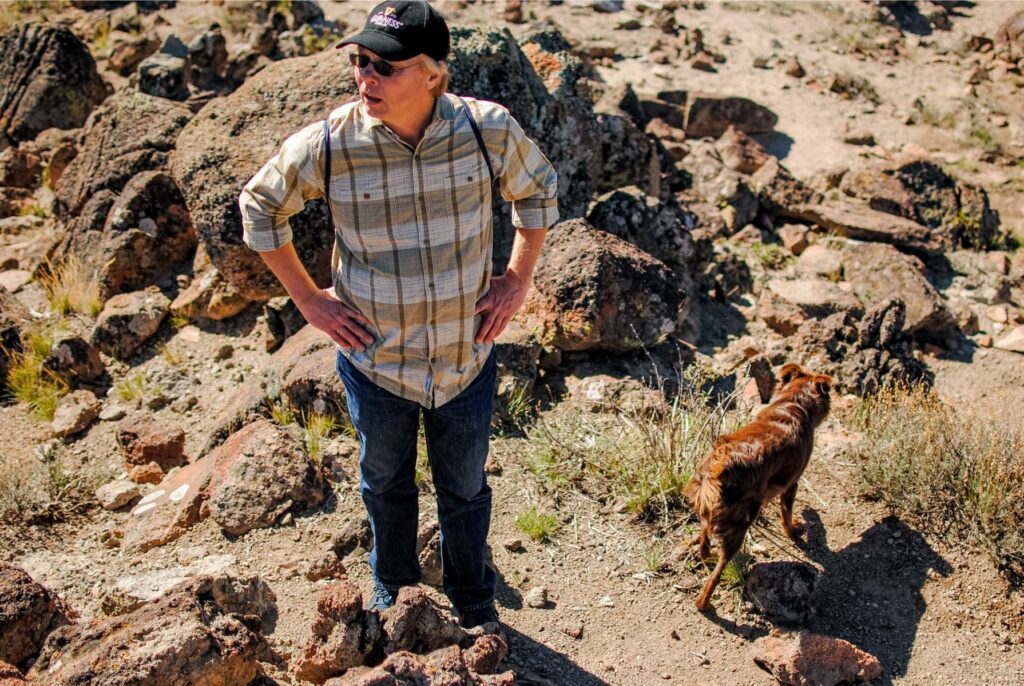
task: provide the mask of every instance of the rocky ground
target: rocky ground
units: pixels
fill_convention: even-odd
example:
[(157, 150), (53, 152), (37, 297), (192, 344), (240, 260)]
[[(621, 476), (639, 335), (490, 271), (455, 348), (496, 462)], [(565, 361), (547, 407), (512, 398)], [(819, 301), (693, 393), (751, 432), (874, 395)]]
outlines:
[[(436, 518), (428, 477), (421, 488), (423, 593), (406, 593), (395, 611), (367, 614), (369, 532), (358, 493), (357, 444), (345, 430), (345, 407), (330, 340), (307, 325), (240, 238), (237, 191), (289, 134), (351, 97), (355, 86), (330, 41), (362, 23), (368, 3), (82, 3), (4, 6), (0, 21), (0, 370), (5, 377), (34, 354), (32, 405), (12, 397), (0, 406), (0, 510), (0, 683), (405, 684), (899, 683), (1023, 683), (1024, 598), (983, 551), (927, 535), (861, 495), (861, 468), (852, 458), (858, 397), (905, 380), (932, 384), (944, 399), (981, 419), (1007, 420), (1024, 399), (1024, 204), (1020, 199), (1024, 159), (1024, 3), (440, 2), (453, 27), (452, 91), (503, 102), (559, 169), (562, 222), (551, 232), (525, 309), (499, 341), (501, 426), (496, 425), (488, 471), (496, 495), (491, 540), (508, 643), (457, 629), (438, 590)], [(600, 426), (630, 419), (694, 379), (684, 369), (714, 373), (714, 396), (738, 423), (767, 401), (776, 368), (793, 361), (833, 376), (838, 391), (796, 502), (807, 529), (797, 543), (783, 536), (773, 504), (748, 539), (749, 572), (720, 589), (708, 615), (692, 606), (707, 573), (687, 551), (692, 525), (686, 507), (636, 509), (629, 486), (557, 483), (536, 462), (544, 427), (573, 426), (560, 437), (573, 460), (599, 454)], [(315, 200), (293, 222), (298, 250), (318, 280), (328, 276), (323, 204)], [(510, 221), (497, 209), (495, 261), (507, 259)], [(47, 420), (42, 392), (56, 378), (68, 389)], [(535, 541), (518, 523), (529, 512), (553, 515)], [(53, 284), (66, 284), (68, 308), (58, 308)]]

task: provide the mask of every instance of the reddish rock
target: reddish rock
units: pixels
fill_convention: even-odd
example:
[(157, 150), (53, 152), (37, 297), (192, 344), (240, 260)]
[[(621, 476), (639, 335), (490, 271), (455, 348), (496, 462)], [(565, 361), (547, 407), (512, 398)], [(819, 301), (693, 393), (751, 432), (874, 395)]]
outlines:
[(843, 272), (842, 253), (838, 250), (834, 250), (819, 243), (807, 247), (800, 255), (795, 265), (797, 273), (808, 278), (822, 278), (834, 281), (838, 281)]
[(818, 224), (824, 229), (847, 237), (871, 242), (888, 243), (912, 252), (928, 254), (938, 252), (940, 246), (932, 237), (928, 228), (912, 220), (865, 207), (843, 202), (832, 204), (818, 204), (806, 205), (799, 209), (799, 213), (804, 219)]
[(758, 142), (734, 126), (730, 126), (717, 142), (716, 146), (726, 167), (744, 174), (753, 174), (772, 157)]
[(0, 562), (0, 649), (0, 661), (16, 666), (23, 666), (38, 654), (47, 636), (56, 629), (68, 623), (70, 614), (58, 597), (34, 581), (24, 570), (4, 562)]
[(117, 426), (116, 441), (121, 448), (125, 464), (129, 467), (140, 467), (155, 463), (165, 472), (173, 468), (187, 463), (187, 458), (184, 453), (185, 433), (182, 428), (148, 415), (128, 417)]
[(777, 233), (784, 246), (790, 253), (796, 256), (800, 256), (808, 246), (807, 236), (809, 232), (806, 226), (795, 224), (787, 224), (779, 228)]
[(207, 319), (212, 320), (222, 320), (231, 318), (242, 312), (250, 304), (250, 300), (241, 295), (235, 287), (224, 279), (216, 268), (209, 266), (194, 278), (186, 289), (181, 291), (171, 304), (171, 309), (191, 321)]
[(19, 670), (6, 662), (0, 661), (0, 686), (19, 686), (27, 683)]
[(364, 664), (367, 657), (375, 648), (380, 638), (380, 622), (376, 613), (367, 613), (362, 606), (362, 597), (358, 589), (349, 582), (344, 580), (329, 583), (321, 592), (317, 605), (318, 616), (312, 628), (312, 635), (297, 663), (295, 673), (298, 678), (319, 684), (352, 668)]
[(768, 671), (782, 684), (793, 686), (834, 686), (841, 683), (870, 681), (878, 678), (883, 674), (882, 666), (878, 659), (844, 640), (803, 631), (793, 635), (773, 635), (764, 637), (756, 641), (753, 648), (753, 658), (757, 664)]
[(403, 587), (400, 591), (395, 605), (382, 613), (383, 629), (385, 640), (385, 652), (390, 653), (406, 650), (421, 653), (460, 643), (466, 639), (467, 632), (459, 626), (452, 615), (438, 607), (426, 594), (424, 590), (418, 587)]
[(129, 684), (145, 684), (173, 686), (246, 686), (260, 674), (259, 659), (266, 659), (270, 649), (257, 627), (273, 613), (274, 596), (265, 583), (256, 578), (242, 579), (225, 576), (205, 576), (188, 581), (173, 588), (157, 600), (143, 604), (130, 613), (62, 628), (52, 634), (29, 675), (31, 682), (39, 681), (54, 686), (115, 686)]
[(805, 70), (798, 60), (794, 57), (787, 62), (784, 68), (784, 73), (789, 76), (796, 78), (803, 78), (806, 74)]
[(159, 329), (160, 325), (169, 313), (170, 301), (157, 287), (153, 286), (140, 291), (115, 295), (107, 301), (97, 320), (89, 342), (104, 353), (123, 359), (128, 357)]
[(463, 652), (463, 657), (467, 666), (471, 671), (483, 674), (493, 674), (497, 672), (499, 664), (508, 657), (508, 644), (499, 636), (491, 634), (478, 637), (473, 645)]
[(692, 93), (687, 98), (685, 113), (685, 129), (688, 137), (699, 138), (708, 136), (715, 138), (720, 137), (731, 125), (748, 134), (771, 132), (779, 118), (771, 110), (746, 98), (734, 96), (721, 96)]
[(128, 479), (136, 483), (143, 484), (158, 484), (163, 480), (165, 473), (158, 463), (151, 462), (150, 463), (133, 467), (128, 474)]

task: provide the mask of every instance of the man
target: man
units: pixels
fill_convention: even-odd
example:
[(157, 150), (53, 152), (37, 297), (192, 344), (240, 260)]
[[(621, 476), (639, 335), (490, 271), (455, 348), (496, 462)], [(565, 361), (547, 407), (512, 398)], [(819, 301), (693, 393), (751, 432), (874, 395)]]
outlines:
[[(437, 497), (444, 589), (466, 628), (498, 620), (494, 602), (495, 573), (487, 563), (486, 544), (491, 512), (491, 492), (484, 473), (496, 380), (496, 366), (492, 343), (524, 301), (546, 231), (556, 220), (557, 177), (550, 164), (501, 105), (445, 94), (450, 38), (444, 18), (425, 2), (393, 0), (374, 7), (363, 30), (337, 46), (356, 46), (351, 58), (360, 98), (331, 112), (327, 124), (312, 124), (287, 139), (279, 152), (247, 184), (240, 197), (245, 243), (260, 253), (309, 323), (328, 334), (339, 347), (337, 370), (346, 388), (349, 412), (360, 439), (361, 492), (373, 530), (374, 546), (370, 559), (375, 584), (369, 606), (377, 610), (391, 606), (400, 587), (417, 583), (421, 574), (416, 555), (418, 492), (414, 477), (420, 414)], [(332, 289), (318, 289), (295, 254), (287, 218), (302, 209), (305, 200), (323, 195), (326, 185), (335, 229)], [(516, 232), (508, 268), (502, 276), (491, 276), (492, 236), (491, 173), (511, 206)], [(331, 166), (326, 184), (324, 168), (329, 143)]]

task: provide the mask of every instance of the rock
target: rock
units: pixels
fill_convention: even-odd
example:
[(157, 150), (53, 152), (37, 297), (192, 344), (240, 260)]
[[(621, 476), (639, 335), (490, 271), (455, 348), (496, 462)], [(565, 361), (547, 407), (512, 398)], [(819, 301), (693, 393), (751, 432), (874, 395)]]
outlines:
[(876, 145), (874, 134), (869, 131), (857, 130), (852, 130), (843, 134), (843, 142), (850, 145), (863, 146), (872, 146)]
[(226, 476), (232, 464), (241, 457), (240, 452), (247, 442), (251, 432), (240, 431), (234, 435), (217, 450), (169, 475), (133, 508), (124, 539), (123, 549), (141, 552), (176, 539), (210, 513), (207, 503), (213, 490)]
[(0, 153), (0, 186), (28, 189), (33, 189), (38, 186), (42, 170), (40, 157), (29, 150), (27, 145), (22, 147), (10, 147)]
[(128, 614), (61, 628), (50, 637), (29, 676), (59, 686), (88, 683), (100, 686), (129, 683), (144, 684), (217, 684), (221, 686), (246, 686), (261, 672), (259, 660), (269, 655), (269, 646), (257, 628), (262, 618), (271, 614), (273, 595), (265, 583), (256, 578), (238, 579), (227, 576), (204, 576), (179, 585), (157, 600), (142, 605)]
[(586, 221), (578, 219), (560, 223), (553, 228), (545, 244), (535, 275), (535, 287), (528, 297), (521, 320), (528, 329), (536, 327), (544, 341), (564, 350), (601, 349), (622, 351), (656, 344), (673, 332), (686, 315), (688, 302), (677, 286), (670, 270), (661, 262), (621, 240), (591, 227)]
[(760, 402), (763, 404), (769, 403), (776, 386), (776, 379), (772, 370), (770, 361), (765, 357), (760, 356), (748, 361), (746, 375), (755, 382)]
[(803, 625), (811, 609), (811, 602), (818, 574), (816, 569), (807, 564), (795, 562), (771, 562), (754, 564), (746, 575), (744, 590), (745, 597), (750, 600), (767, 619), (776, 625), (797, 626)]
[(95, 496), (105, 510), (117, 510), (133, 503), (140, 495), (138, 484), (132, 481), (119, 479), (107, 483), (97, 489)]
[(820, 203), (821, 194), (794, 177), (791, 172), (774, 157), (770, 157), (753, 175), (748, 182), (757, 193), (760, 206), (775, 218), (810, 221), (804, 209), (806, 205)]
[(170, 300), (155, 287), (150, 287), (142, 291), (115, 295), (107, 301), (97, 320), (90, 339), (90, 343), (106, 354), (122, 359), (128, 358), (149, 338), (159, 329), (160, 325), (169, 313)]
[(129, 76), (143, 60), (152, 55), (160, 48), (160, 39), (144, 35), (140, 36), (134, 36), (118, 45), (112, 51), (107, 63), (107, 68), (116, 72), (123, 76)]
[(210, 515), (228, 534), (241, 535), (253, 529), (273, 526), (281, 515), (292, 510), (299, 511), (318, 506), (324, 501), (323, 478), (319, 468), (306, 455), (301, 441), (284, 428), (265, 420), (259, 420), (238, 431), (244, 436), (241, 443), (235, 443), (239, 452), (224, 475), (212, 489), (209, 502)]
[(175, 467), (185, 465), (188, 460), (184, 453), (185, 433), (182, 428), (148, 414), (134, 416), (121, 422), (117, 427), (116, 440), (121, 449), (125, 465), (129, 467), (147, 465), (154, 462), (165, 472)]
[(529, 607), (538, 609), (541, 608), (545, 608), (548, 604), (548, 593), (546, 588), (542, 587), (534, 587), (529, 590), (524, 598), (524, 603)]
[(381, 640), (380, 622), (376, 613), (367, 613), (362, 607), (362, 597), (358, 589), (348, 581), (340, 580), (327, 584), (321, 592), (317, 604), (318, 616), (312, 627), (312, 634), (303, 651), (303, 656), (297, 661), (295, 674), (298, 678), (320, 684), (332, 676), (340, 674), (353, 667), (362, 665)]
[(141, 93), (158, 98), (176, 101), (186, 101), (191, 94), (188, 88), (189, 78), (189, 65), (187, 59), (162, 52), (158, 52), (146, 58), (138, 66), (139, 79), (138, 88)]
[[(134, 575), (119, 576), (104, 601), (111, 611), (104, 613), (109, 615), (130, 612), (143, 603), (157, 600), (174, 587), (191, 580), (210, 575), (223, 575), (237, 565), (237, 559), (231, 554), (207, 554), (205, 547), (199, 545), (193, 560), (187, 554), (179, 554), (179, 558), (185, 558), (186, 564), (162, 568)], [(250, 597), (254, 608), (246, 614), (265, 616), (273, 610), (273, 596), (269, 587), (255, 579), (237, 586), (236, 592), (246, 597)]]
[(809, 232), (806, 226), (795, 224), (786, 224), (778, 229), (777, 233), (785, 249), (795, 256), (801, 256), (808, 246), (807, 236)]
[(1010, 58), (1024, 56), (1024, 9), (1013, 14), (1004, 21), (996, 31), (993, 42), (998, 46), (998, 51), (1006, 53)]
[(604, 192), (625, 186), (639, 186), (651, 195), (660, 196), (660, 163), (652, 138), (639, 129), (629, 117), (613, 113), (602, 113), (597, 115), (597, 124), (600, 135), (601, 165), (600, 178), (597, 187), (597, 192)]
[(862, 312), (864, 308), (855, 296), (830, 281), (810, 280), (791, 280), (773, 279), (768, 282), (766, 290), (790, 304), (799, 308), (806, 317), (823, 318), (837, 312), (849, 311)]
[(16, 292), (32, 281), (32, 272), (25, 270), (10, 269), (5, 271), (0, 272), (0, 287), (5, 288), (8, 292), (12, 293)]
[(542, 345), (536, 336), (524, 328), (518, 321), (512, 320), (495, 341), (494, 346), (498, 367), (498, 385), (497, 394), (506, 396), (511, 393), (531, 394), (539, 372), (539, 362), (542, 350)]
[(594, 227), (629, 242), (673, 268), (681, 280), (685, 280), (680, 287), (684, 290), (689, 290), (692, 283), (690, 275), (699, 271), (703, 257), (690, 233), (697, 226), (698, 220), (696, 216), (682, 207), (674, 200), (662, 201), (645, 193), (636, 187), (623, 187), (601, 196), (593, 203), (586, 219)]
[(332, 550), (315, 558), (310, 560), (302, 565), (302, 573), (304, 578), (308, 581), (314, 582), (327, 578), (336, 579), (340, 579), (346, 576), (347, 571), (343, 563)]
[(22, 343), (22, 330), (30, 320), (30, 315), (26, 307), (18, 300), (4, 287), (0, 285), (0, 378), (7, 380), (10, 367), (12, 353), (19, 353), (23, 350)]
[(443, 585), (443, 580), (441, 550), (441, 533), (439, 523), (435, 520), (421, 526), (418, 531), (416, 549), (418, 560), (421, 570), (421, 583), (441, 589)]
[(94, 112), (86, 124), (82, 133), (83, 145), (78, 155), (70, 162), (55, 189), (55, 214), (69, 226), (61, 254), (77, 250), (81, 260), (96, 269), (102, 265), (101, 257), (93, 265), (89, 257), (104, 234), (101, 230), (105, 227), (118, 196), (133, 178), (141, 172), (159, 170), (165, 166), (179, 132), (193, 115), (185, 106), (126, 89), (118, 93)]
[(664, 405), (664, 399), (658, 390), (649, 387), (642, 381), (623, 370), (603, 368), (599, 363), (584, 363), (574, 368), (573, 373), (565, 377), (566, 397), (591, 412), (620, 412), (645, 414), (656, 411)]
[(69, 611), (58, 597), (36, 582), (24, 570), (4, 562), (0, 562), (0, 635), (3, 639), (0, 643), (0, 660), (16, 667), (24, 667), (39, 653), (47, 636), (53, 631), (69, 622)]
[(929, 229), (933, 241), (947, 250), (958, 247), (985, 249), (995, 248), (1001, 239), (999, 214), (990, 207), (987, 193), (982, 189), (955, 179), (938, 165), (928, 160), (920, 159), (881, 170), (867, 170), (857, 174), (847, 174), (841, 186), (844, 193), (865, 199), (871, 208), (911, 220)]
[[(337, 69), (338, 54), (330, 50), (308, 57), (282, 60), (267, 66), (230, 95), (212, 100), (179, 134), (170, 169), (185, 198), (195, 230), (210, 259), (225, 280), (232, 285), (240, 298), (250, 301), (264, 301), (284, 291), (257, 253), (244, 245), (237, 199), (245, 183), (274, 155), (287, 135), (308, 124), (316, 123), (327, 111), (352, 98), (357, 93), (351, 69)], [(330, 282), (330, 258), (334, 238), (322, 229), (327, 221), (324, 202), (317, 200), (290, 220), (298, 255), (316, 283)], [(338, 78), (322, 79), (325, 70), (336, 70)]]
[(522, 0), (506, 0), (503, 13), (503, 17), (506, 22), (516, 24), (524, 23), (525, 19), (523, 15)]
[(80, 433), (86, 429), (99, 415), (101, 403), (91, 391), (83, 390), (77, 390), (65, 396), (58, 401), (51, 426), (53, 433), (60, 438)]
[(264, 339), (268, 353), (276, 350), (287, 339), (305, 327), (307, 323), (300, 311), (291, 298), (283, 297), (273, 298), (267, 302), (264, 308), (264, 314), (267, 326), (267, 335)]
[(46, 165), (50, 187), (55, 188), (67, 166), (78, 154), (78, 130), (68, 131), (56, 128), (51, 128), (39, 134), (32, 143), (32, 148), (42, 158), (42, 162)]
[(268, 415), (268, 398), (289, 404), (296, 413), (311, 412), (330, 415), (341, 421), (347, 417), (347, 403), (344, 386), (336, 372), (337, 350), (332, 340), (314, 326), (308, 325), (289, 338), (273, 356), (262, 377), (254, 376), (243, 385), (218, 415), (202, 452), (204, 454), (221, 443), (228, 435), (257, 418)]
[(844, 640), (802, 631), (792, 635), (770, 635), (755, 641), (752, 654), (756, 663), (771, 673), (780, 683), (795, 686), (832, 686), (847, 682), (871, 681), (880, 677), (884, 671), (878, 659)]
[(766, 133), (773, 130), (778, 118), (771, 110), (746, 98), (733, 96), (719, 96), (694, 93), (690, 93), (686, 103), (684, 128), (688, 137), (696, 138), (705, 137), (718, 138), (732, 126), (746, 134)]
[(600, 13), (615, 13), (623, 10), (624, 4), (624, 0), (591, 0), (590, 4), (594, 11)]
[(434, 603), (420, 587), (405, 586), (400, 589), (395, 605), (382, 613), (382, 626), (384, 637), (384, 650), (388, 654), (404, 651), (422, 653), (453, 645), (457, 645), (466, 639), (467, 635), (466, 631), (458, 626), (453, 617)]
[(721, 156), (723, 162), (727, 168), (745, 174), (753, 174), (772, 157), (758, 142), (731, 124), (715, 145)]
[(20, 671), (12, 665), (0, 660), (0, 686), (19, 686), (27, 683), (24, 679)]
[(998, 339), (992, 344), (995, 348), (1020, 353), (1024, 353), (1024, 325), (1018, 325), (1011, 330), (1004, 336)]
[(508, 656), (509, 650), (507, 643), (499, 636), (492, 634), (487, 634), (477, 638), (471, 646), (463, 652), (463, 657), (469, 670), (481, 674), (496, 674), (500, 664)]
[(105, 365), (97, 349), (79, 336), (66, 336), (58, 339), (53, 345), (43, 363), (43, 367), (65, 381), (74, 382), (80, 380), (93, 381), (105, 373)]
[(800, 255), (795, 264), (797, 273), (808, 278), (823, 278), (833, 281), (839, 281), (843, 274), (843, 253), (839, 250), (829, 248), (822, 244), (818, 243), (806, 248)]
[(924, 255), (933, 254), (939, 251), (940, 246), (932, 237), (928, 228), (914, 221), (883, 212), (845, 202), (839, 202), (832, 204), (817, 204), (805, 205), (799, 211), (804, 219), (819, 224), (823, 229), (846, 237), (870, 242), (889, 243), (902, 250)]
[(36, 23), (21, 23), (0, 36), (0, 103), (4, 103), (0, 124), (0, 139), (15, 142), (32, 140), (41, 132), (52, 127), (71, 129), (81, 127), (92, 110), (108, 96), (108, 87), (98, 74), (95, 62), (88, 48), (68, 28)]
[(190, 70), (189, 75), (189, 82), (201, 90), (220, 91), (230, 89), (224, 78), (227, 72), (228, 60), (228, 55), (225, 38), (219, 26), (215, 23), (206, 31), (197, 36), (189, 43), (188, 48)]
[(131, 468), (128, 474), (128, 479), (136, 483), (143, 484), (158, 484), (163, 480), (165, 473), (163, 469), (155, 462), (150, 462), (144, 465), (138, 465)]
[(788, 60), (784, 67), (784, 73), (789, 76), (796, 78), (803, 78), (806, 74), (806, 72), (797, 58), (793, 57)]
[(844, 248), (842, 254), (843, 273), (861, 299), (869, 305), (891, 298), (901, 298), (906, 304), (906, 329), (909, 334), (920, 335), (937, 340), (942, 340), (956, 329), (956, 321), (942, 297), (923, 275), (924, 266), (917, 258), (902, 254), (894, 246), (877, 243), (867, 243), (863, 244), (850, 242)]
[(251, 301), (245, 297), (229, 282), (224, 279), (216, 268), (207, 265), (191, 282), (185, 289), (181, 291), (171, 304), (172, 310), (191, 321), (213, 320), (218, 321), (232, 318), (244, 311)]

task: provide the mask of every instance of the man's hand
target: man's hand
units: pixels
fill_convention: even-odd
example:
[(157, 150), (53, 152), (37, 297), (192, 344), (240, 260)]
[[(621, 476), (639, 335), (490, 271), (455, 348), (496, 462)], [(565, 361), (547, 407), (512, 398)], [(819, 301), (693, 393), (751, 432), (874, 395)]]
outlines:
[(344, 349), (362, 351), (375, 340), (367, 328), (373, 325), (365, 316), (344, 304), (333, 295), (333, 288), (325, 290), (319, 289), (312, 290), (301, 301), (295, 300), (296, 305), (308, 323), (325, 332), (333, 340)]
[(530, 285), (528, 281), (524, 283), (518, 275), (510, 270), (501, 276), (491, 278), (489, 292), (476, 303), (475, 314), (486, 313), (475, 340), (479, 344), (485, 344), (489, 343), (499, 336), (513, 316), (519, 309), (525, 300)]

